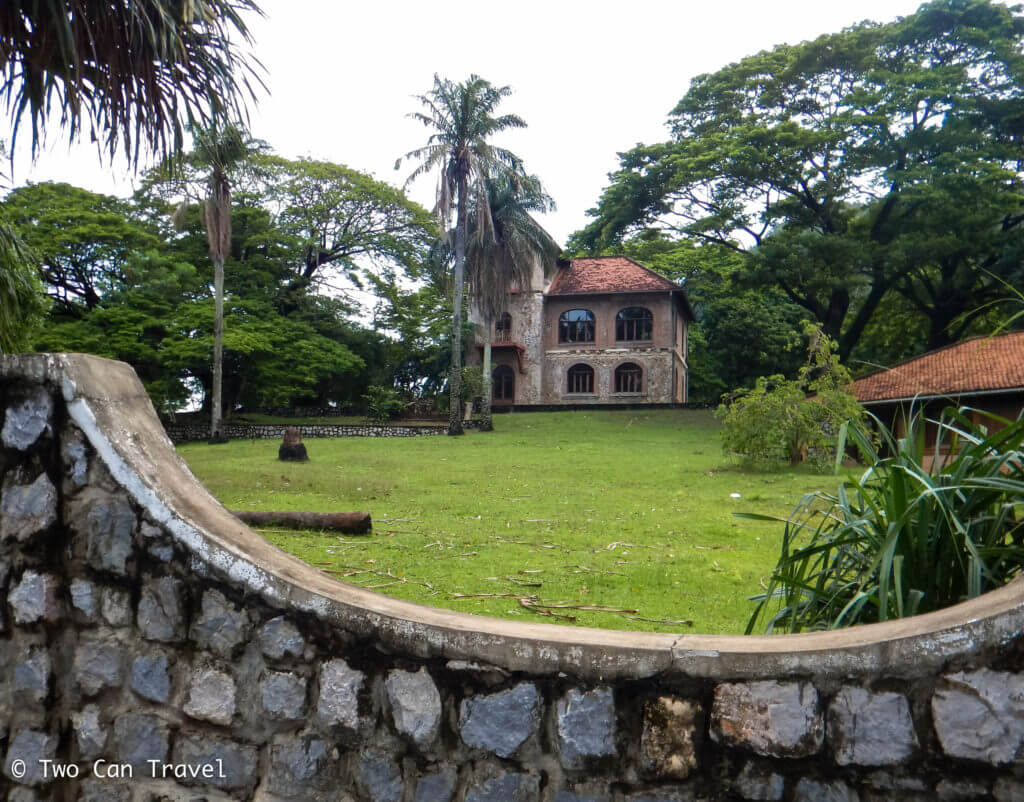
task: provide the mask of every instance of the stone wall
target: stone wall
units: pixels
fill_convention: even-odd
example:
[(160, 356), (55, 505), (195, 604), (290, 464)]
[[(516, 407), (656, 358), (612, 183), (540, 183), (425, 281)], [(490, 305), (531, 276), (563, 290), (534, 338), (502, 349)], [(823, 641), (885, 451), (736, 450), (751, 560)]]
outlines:
[(1024, 588), (1020, 582), (938, 614), (840, 632), (751, 638), (605, 631), (493, 620), (426, 608), (345, 585), (267, 544), (209, 497), (174, 451), (130, 367), (83, 356), (31, 356), (0, 359), (0, 733), (3, 793), (8, 800), (344, 800), (348, 802), (668, 802), (672, 800), (998, 800), (1024, 800), (1024, 679), (1019, 634), (1024, 623)]
[[(306, 424), (297, 426), (302, 437), (322, 438), (327, 437), (409, 437), (439, 435), (447, 433), (447, 425), (405, 426), (399, 424), (367, 424), (359, 425)], [(228, 439), (282, 439), (286, 425), (227, 424), (223, 428)], [(172, 442), (177, 443), (209, 440), (210, 426), (191, 423), (176, 423), (164, 422), (164, 429)], [(475, 421), (463, 422), (464, 428), (473, 428)]]

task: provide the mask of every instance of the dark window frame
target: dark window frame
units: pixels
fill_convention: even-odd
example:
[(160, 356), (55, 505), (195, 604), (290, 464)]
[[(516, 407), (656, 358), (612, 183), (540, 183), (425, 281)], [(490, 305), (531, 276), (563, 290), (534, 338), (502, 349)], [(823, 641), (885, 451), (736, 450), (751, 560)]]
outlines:
[(566, 393), (578, 395), (595, 393), (596, 379), (596, 375), (593, 367), (585, 363), (576, 363), (569, 368), (566, 373)]
[(497, 365), (492, 371), (492, 400), (505, 400), (514, 401), (515, 389), (515, 371), (508, 365)]
[(625, 362), (616, 367), (614, 373), (614, 383), (615, 393), (620, 394), (643, 394), (643, 369), (639, 364), (632, 362)]
[(653, 314), (647, 307), (627, 307), (619, 310), (616, 316), (616, 342), (650, 342), (653, 338)]
[[(596, 324), (594, 313), (587, 309), (571, 309), (561, 313), (559, 320), (559, 343), (595, 343)], [(581, 313), (586, 316), (579, 319), (570, 320), (568, 316), (575, 313)]]

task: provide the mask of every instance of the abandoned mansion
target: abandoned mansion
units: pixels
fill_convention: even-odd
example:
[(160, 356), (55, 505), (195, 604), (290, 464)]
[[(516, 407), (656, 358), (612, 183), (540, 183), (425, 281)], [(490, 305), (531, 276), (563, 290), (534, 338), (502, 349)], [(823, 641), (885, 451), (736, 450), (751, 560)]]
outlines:
[[(687, 401), (687, 328), (694, 315), (682, 288), (633, 260), (623, 257), (579, 258), (560, 264), (554, 276), (548, 279), (535, 270), (531, 289), (513, 289), (506, 314), (491, 325), (493, 405), (497, 406), (674, 403)], [(479, 340), (467, 359), (470, 363), (481, 364), (483, 345)]]

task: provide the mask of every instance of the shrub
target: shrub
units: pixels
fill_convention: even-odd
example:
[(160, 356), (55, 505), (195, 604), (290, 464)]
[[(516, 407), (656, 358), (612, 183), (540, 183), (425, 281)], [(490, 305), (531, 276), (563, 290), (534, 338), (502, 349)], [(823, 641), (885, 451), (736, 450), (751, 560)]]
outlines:
[(361, 397), (366, 406), (367, 416), (370, 420), (382, 422), (399, 417), (405, 409), (405, 404), (399, 392), (395, 388), (379, 385), (372, 385), (367, 388), (367, 392)]
[(780, 375), (759, 378), (752, 390), (739, 390), (717, 409), (716, 416), (722, 420), (722, 440), (724, 451), (741, 456), (747, 465), (767, 469), (778, 469), (787, 462), (794, 465), (806, 460), (818, 467), (829, 465), (835, 452), (838, 432), (847, 421), (863, 421), (864, 411), (853, 396), (850, 374), (839, 362), (834, 342), (811, 325), (806, 331), (810, 338), (808, 362), (801, 368), (797, 379), (789, 380)]
[[(747, 626), (748, 634), (761, 624), (770, 632), (832, 629), (908, 616), (943, 608), (1001, 586), (1020, 573), (1024, 557), (1024, 417), (1013, 422), (999, 419), (1006, 427), (992, 435), (969, 419), (970, 409), (948, 409), (935, 421), (913, 413), (908, 423), (906, 436), (898, 438), (876, 419), (886, 456), (879, 455), (870, 436), (858, 428), (849, 430), (871, 464), (859, 480), (842, 483), (836, 494), (819, 493), (806, 496), (786, 521), (781, 554), (764, 593), (752, 598), (759, 603)], [(936, 446), (925, 449), (923, 433), (929, 422), (938, 428)]]

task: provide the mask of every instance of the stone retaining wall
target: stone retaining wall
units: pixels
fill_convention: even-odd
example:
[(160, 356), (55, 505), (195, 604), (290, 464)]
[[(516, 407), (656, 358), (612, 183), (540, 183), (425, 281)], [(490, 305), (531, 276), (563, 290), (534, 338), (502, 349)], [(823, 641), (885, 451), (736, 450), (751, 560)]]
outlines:
[(668, 802), (672, 800), (910, 800), (1024, 800), (1024, 678), (1018, 634), (1024, 621), (1021, 582), (939, 614), (836, 633), (753, 638), (616, 632), (494, 620), (420, 607), (338, 582), (269, 545), (233, 518), (197, 484), (164, 435), (141, 386), (126, 365), (80, 356), (31, 356), (0, 359), (0, 736), (3, 754), (1, 790), (9, 800), (342, 800), (349, 802)]
[[(347, 437), (409, 437), (439, 435), (447, 433), (447, 425), (410, 426), (383, 424), (343, 425), (321, 424), (305, 424), (297, 427), (304, 438)], [(281, 439), (286, 425), (250, 425), (228, 424), (223, 427), (224, 433), (229, 439)], [(164, 429), (173, 443), (179, 443), (209, 440), (210, 430), (209, 425), (183, 424), (164, 422)], [(463, 424), (465, 428), (472, 428), (473, 422)]]

